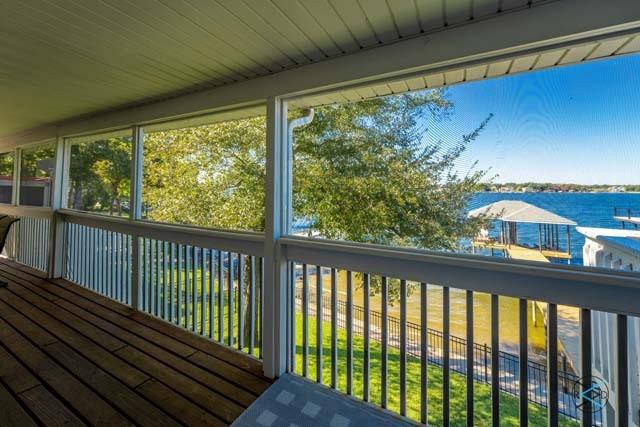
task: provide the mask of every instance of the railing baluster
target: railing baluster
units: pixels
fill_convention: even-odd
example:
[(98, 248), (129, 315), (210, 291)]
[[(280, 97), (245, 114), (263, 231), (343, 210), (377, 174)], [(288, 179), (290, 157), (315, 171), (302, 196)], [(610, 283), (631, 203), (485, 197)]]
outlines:
[(364, 335), (363, 362), (363, 401), (368, 402), (370, 398), (369, 381), (370, 383), (370, 275), (365, 273), (363, 276), (363, 288), (364, 308), (363, 331)]
[(206, 251), (204, 248), (200, 248), (200, 270), (201, 277), (200, 284), (201, 288), (199, 294), (200, 320), (200, 324), (199, 331), (200, 335), (206, 335), (206, 317), (207, 283), (206, 255)]
[(215, 330), (214, 325), (215, 315), (214, 311), (215, 305), (215, 267), (216, 259), (215, 252), (212, 248), (209, 252), (209, 314), (208, 318), (209, 326), (209, 338), (213, 340), (214, 338), (214, 332)]
[(322, 384), (323, 357), (322, 359), (323, 347), (323, 290), (322, 271), (322, 267), (318, 265), (316, 268), (316, 381)]
[(156, 247), (157, 241), (153, 239), (149, 241), (149, 279), (148, 283), (149, 289), (149, 302), (150, 300), (149, 313), (154, 315), (156, 308), (156, 296), (157, 288), (156, 284), (157, 276), (156, 268), (157, 264), (156, 255)]
[[(580, 309), (580, 328), (581, 332), (580, 339), (580, 370), (582, 377), (582, 392), (586, 392), (591, 387), (592, 381), (592, 346), (591, 315), (591, 311), (587, 309)], [(582, 414), (581, 427), (592, 427), (593, 421), (593, 409), (590, 399), (581, 399), (582, 409)]]
[(197, 302), (199, 293), (198, 290), (198, 252), (197, 247), (193, 246), (191, 247), (192, 253), (192, 274), (190, 283), (191, 289), (191, 330), (195, 333), (198, 329), (198, 323)]
[(145, 312), (147, 308), (146, 301), (147, 288), (146, 290), (147, 273), (146, 271), (147, 265), (146, 258), (146, 254), (147, 238), (139, 238), (140, 242), (140, 252), (139, 256), (141, 264), (139, 268), (141, 273), (140, 276), (141, 283), (139, 284), (141, 301), (139, 303), (139, 307)]
[(97, 237), (97, 245), (98, 254), (97, 263), (98, 267), (97, 272), (98, 282), (96, 291), (101, 294), (104, 295), (105, 276), (106, 270), (104, 267), (104, 230), (100, 229), (96, 229)]
[(629, 424), (629, 384), (628, 355), (628, 319), (626, 315), (617, 314), (616, 317), (616, 350), (617, 355), (615, 363), (616, 381), (616, 398), (617, 402), (616, 415), (616, 425), (619, 427), (627, 427)]
[(224, 258), (223, 251), (217, 250), (218, 266), (218, 330), (218, 342), (222, 343), (224, 340)]
[(177, 310), (177, 324), (182, 326), (183, 304), (182, 294), (183, 272), (183, 266), (182, 268), (183, 260), (183, 246), (180, 244), (178, 244), (177, 249)]
[[(132, 287), (133, 275), (138, 273), (133, 271), (132, 266), (133, 247), (134, 237), (137, 241), (139, 237), (126, 236), (126, 243), (125, 241), (126, 249), (126, 254), (127, 272), (126, 276), (127, 284), (127, 293), (128, 303), (131, 304), (134, 298), (132, 294)], [(136, 295), (136, 299), (139, 297)], [(138, 309), (138, 307), (135, 308)]]
[(111, 285), (112, 293), (112, 298), (121, 301), (120, 292), (120, 274), (122, 270), (122, 266), (120, 264), (120, 245), (119, 238), (120, 234), (112, 231), (111, 236), (111, 252), (110, 252), (112, 275)]
[(352, 277), (352, 272), (347, 270), (347, 291), (346, 316), (347, 338), (347, 394), (352, 395), (353, 391), (352, 385), (353, 381), (353, 300)]
[(130, 275), (129, 264), (129, 235), (124, 234), (120, 234), (121, 254), (121, 265), (123, 266), (121, 274), (122, 290), (122, 297), (125, 304), (130, 305), (131, 301), (129, 287), (129, 279)]
[(258, 353), (258, 357), (262, 360), (262, 334), (264, 318), (262, 314), (264, 311), (264, 300), (263, 296), (264, 288), (264, 258), (260, 256), (260, 282), (259, 286), (260, 292), (260, 304), (258, 304), (260, 311), (259, 317), (260, 333), (257, 335), (260, 339), (260, 345)]
[(162, 253), (163, 273), (162, 277), (163, 283), (163, 311), (162, 315), (164, 320), (169, 320), (169, 308), (168, 285), (168, 277), (167, 252), (167, 242), (163, 240), (162, 245)]
[(123, 252), (122, 249), (122, 242), (123, 234), (119, 233), (114, 233), (115, 245), (115, 261), (116, 283), (115, 285), (116, 289), (116, 295), (118, 300), (126, 303), (124, 300), (124, 286), (123, 282), (124, 264), (122, 261)]
[(191, 315), (191, 303), (192, 293), (191, 289), (192, 279), (192, 272), (191, 255), (191, 247), (187, 245), (185, 248), (185, 313), (185, 317), (184, 326), (186, 329), (190, 329)]
[(109, 232), (100, 228), (98, 230), (98, 237), (99, 239), (98, 244), (99, 256), (100, 270), (99, 274), (100, 278), (100, 282), (98, 286), (98, 293), (102, 295), (108, 295), (109, 268), (108, 264), (107, 253), (107, 245), (109, 240), (108, 236)]
[(110, 232), (106, 230), (102, 230), (103, 240), (102, 251), (103, 249), (103, 254), (102, 258), (103, 262), (103, 275), (104, 279), (103, 288), (103, 295), (111, 297), (110, 292), (110, 279), (111, 265), (109, 265), (110, 239)]
[(249, 328), (250, 326), (249, 335), (249, 347), (248, 352), (252, 355), (254, 354), (255, 338), (255, 324), (256, 320), (255, 315), (255, 300), (256, 296), (255, 289), (255, 277), (256, 273), (255, 266), (255, 256), (251, 255), (249, 259), (249, 275), (250, 279), (249, 286)]
[(400, 283), (400, 414), (406, 417), (407, 411), (407, 380), (406, 375), (407, 353), (407, 335), (406, 331), (407, 315), (407, 287), (406, 280), (401, 280)]
[(498, 295), (492, 294), (491, 297), (491, 387), (492, 425), (495, 427), (499, 427), (500, 399), (499, 380), (500, 376), (499, 361), (499, 299)]
[(308, 377), (308, 355), (309, 345), (308, 341), (309, 327), (309, 309), (308, 305), (309, 299), (308, 272), (308, 268), (307, 264), (303, 264), (302, 302), (302, 318), (303, 322), (302, 339), (302, 374), (304, 377)]
[(466, 370), (467, 374), (466, 383), (466, 405), (467, 415), (466, 423), (468, 427), (473, 427), (474, 423), (474, 387), (475, 369), (474, 346), (474, 292), (468, 289), (466, 292)]
[(162, 302), (161, 299), (161, 282), (162, 274), (161, 270), (162, 266), (161, 259), (161, 241), (156, 240), (155, 243), (156, 258), (155, 263), (155, 269), (156, 273), (155, 282), (155, 295), (156, 299), (155, 308), (155, 316), (160, 317), (161, 315)]
[(450, 287), (443, 287), (443, 421), (444, 425), (449, 425), (450, 415)]
[(65, 225), (65, 229), (68, 235), (68, 240), (69, 246), (67, 247), (65, 263), (66, 267), (65, 273), (65, 277), (67, 277), (72, 281), (78, 283), (77, 276), (77, 252), (76, 237), (76, 224), (66, 223)]
[(110, 249), (109, 253), (111, 273), (110, 286), (111, 297), (119, 301), (118, 294), (118, 271), (120, 268), (117, 261), (117, 257), (119, 256), (119, 252), (117, 249), (117, 234), (114, 232), (110, 232)]
[(381, 280), (381, 341), (381, 408), (387, 408), (388, 386), (388, 278), (383, 276)]
[(176, 280), (175, 275), (175, 261), (176, 263), (175, 254), (175, 243), (171, 242), (169, 245), (169, 257), (170, 261), (169, 268), (169, 274), (170, 278), (169, 283), (169, 298), (170, 302), (169, 307), (169, 322), (175, 322), (175, 291), (174, 289)]
[(547, 330), (547, 391), (548, 427), (558, 427), (558, 357), (557, 359), (558, 349), (557, 312), (557, 305), (552, 303), (548, 303)]
[(428, 367), (427, 316), (427, 283), (420, 283), (420, 333), (421, 331), (420, 338), (421, 348), (420, 352), (421, 360), (421, 395), (420, 404), (421, 422), (426, 425), (428, 420), (428, 404), (427, 400), (428, 382)]
[(82, 248), (82, 254), (84, 261), (82, 264), (82, 273), (81, 282), (84, 286), (89, 287), (89, 284), (86, 278), (88, 273), (92, 266), (92, 256), (93, 246), (91, 246), (92, 242), (91, 233), (89, 229), (82, 225), (82, 234), (81, 238)]
[(234, 302), (234, 279), (233, 256), (232, 252), (228, 252), (228, 344), (231, 348), (234, 344)]
[(290, 366), (291, 372), (296, 373), (297, 346), (296, 341), (297, 334), (296, 333), (297, 311), (297, 296), (296, 292), (297, 288), (297, 283), (295, 274), (296, 270), (296, 262), (290, 262), (290, 266), (291, 276), (289, 285), (290, 287), (290, 309), (291, 313), (290, 324), (290, 357)]
[(115, 290), (118, 301), (124, 302), (124, 288), (122, 279), (124, 270), (124, 264), (122, 261), (122, 257), (123, 253), (122, 248), (122, 239), (123, 235), (120, 233), (114, 232), (114, 252), (115, 260), (114, 264), (115, 274), (116, 279), (115, 282)]
[(241, 350), (244, 348), (244, 292), (244, 255), (238, 253), (237, 258), (238, 256), (238, 349)]
[(103, 248), (102, 244), (103, 240), (103, 231), (100, 229), (96, 229), (96, 241), (97, 247), (96, 258), (96, 262), (97, 268), (95, 272), (97, 279), (95, 290), (98, 293), (103, 293), (104, 279), (103, 256)]
[(82, 278), (83, 273), (85, 264), (88, 257), (84, 249), (85, 248), (80, 246), (86, 242), (86, 236), (84, 236), (84, 230), (82, 226), (74, 224), (74, 244), (73, 255), (75, 259), (71, 261), (74, 266), (74, 281), (81, 284), (83, 283)]
[(103, 232), (105, 236), (105, 261), (104, 265), (106, 271), (105, 294), (111, 298), (114, 298), (113, 291), (113, 276), (112, 274), (114, 266), (112, 256), (112, 244), (111, 244), (113, 233), (107, 230)]
[(520, 298), (519, 301), (519, 410), (520, 426), (525, 427), (528, 425), (528, 317), (527, 312), (528, 300)]
[(333, 268), (331, 270), (331, 387), (337, 390), (338, 384), (338, 328), (338, 319), (337, 315), (338, 297), (337, 269)]

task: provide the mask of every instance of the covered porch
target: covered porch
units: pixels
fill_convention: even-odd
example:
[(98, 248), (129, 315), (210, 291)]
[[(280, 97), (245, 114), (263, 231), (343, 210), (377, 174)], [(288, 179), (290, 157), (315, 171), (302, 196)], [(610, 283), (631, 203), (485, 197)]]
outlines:
[[(287, 375), (397, 421), (397, 425), (463, 425), (638, 426), (640, 381), (629, 374), (629, 365), (638, 361), (636, 320), (640, 313), (640, 280), (636, 272), (611, 271), (537, 261), (570, 256), (558, 249), (558, 229), (540, 235), (538, 248), (508, 259), (298, 236), (294, 231), (293, 129), (310, 118), (314, 108), (373, 99), (637, 53), (640, 49), (640, 3), (632, 0), (533, 0), (354, 1), (124, 2), (104, 0), (93, 9), (77, 2), (5, 2), (6, 18), (7, 61), (0, 63), (0, 88), (8, 95), (0, 101), (0, 155), (12, 168), (3, 180), (0, 213), (21, 218), (11, 231), (0, 265), (0, 278), (9, 284), (0, 291), (0, 414), (13, 425), (231, 425), (280, 378)], [(264, 156), (260, 158), (264, 214), (258, 231), (208, 227), (183, 220), (164, 221), (149, 219), (143, 192), (155, 152), (148, 151), (155, 132), (256, 117), (264, 118)], [(108, 204), (79, 202), (71, 197), (77, 146), (107, 141), (118, 145), (124, 155), (126, 180), (108, 184), (116, 196)], [(615, 350), (605, 412), (588, 393), (594, 385), (594, 354)], [(562, 305), (576, 312), (574, 369), (563, 363), (557, 342)], [(527, 310), (540, 304), (546, 313), (543, 361), (532, 357)], [(612, 342), (604, 342), (591, 326), (593, 314), (610, 318)], [(517, 316), (508, 323), (501, 322), (502, 302), (509, 299)], [(517, 335), (517, 345), (508, 352), (500, 344), (505, 333)], [(488, 326), (489, 341), (478, 343), (480, 319)], [(307, 415), (305, 422), (328, 426), (332, 419)], [(442, 322), (436, 330), (427, 327), (430, 314), (436, 311)], [(453, 298), (464, 303), (459, 319), (451, 315)], [(267, 414), (260, 423), (266, 427), (281, 425)], [(477, 301), (485, 303), (486, 317), (478, 319)], [(502, 250), (514, 242), (491, 243)], [(455, 321), (463, 332), (452, 334)], [(397, 303), (398, 317), (388, 312)], [(47, 155), (32, 156), (43, 147)]]

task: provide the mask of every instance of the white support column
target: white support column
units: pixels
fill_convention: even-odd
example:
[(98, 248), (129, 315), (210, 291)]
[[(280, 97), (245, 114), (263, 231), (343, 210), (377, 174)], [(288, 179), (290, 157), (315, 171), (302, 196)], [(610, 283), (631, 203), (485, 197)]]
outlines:
[[(13, 171), (11, 205), (17, 206), (19, 199), (20, 184), (21, 162), (22, 150), (19, 148), (15, 148), (14, 153), (14, 160)], [(7, 240), (5, 244), (5, 253), (11, 258), (16, 257), (17, 245), (18, 238), (17, 237), (17, 233), (18, 227), (14, 226), (9, 238)]]
[(287, 285), (287, 262), (278, 251), (278, 241), (281, 236), (289, 233), (291, 221), (288, 217), (289, 197), (289, 165), (287, 133), (287, 104), (278, 97), (270, 97), (267, 101), (267, 128), (266, 195), (265, 207), (266, 211), (265, 240), (265, 268), (263, 329), (263, 358), (264, 374), (271, 379), (284, 373), (286, 368), (286, 331), (287, 307), (286, 303)]
[(13, 205), (17, 205), (19, 200), (20, 180), (20, 171), (22, 151), (20, 148), (15, 148), (14, 154), (13, 183), (12, 195), (11, 204)]
[(55, 158), (55, 165), (51, 198), (51, 209), (53, 213), (49, 229), (49, 239), (47, 273), (49, 278), (58, 278), (63, 276), (65, 248), (65, 244), (64, 221), (55, 214), (57, 210), (64, 206), (64, 200), (66, 196), (65, 188), (68, 186), (64, 183), (68, 180), (68, 165), (69, 159), (65, 144), (64, 138), (58, 137), (56, 141)]
[[(139, 126), (133, 126), (133, 133), (132, 162), (130, 196), (130, 220), (138, 220), (141, 218), (142, 202), (141, 192), (142, 190), (144, 145), (144, 137), (143, 128)], [(137, 235), (132, 235), (131, 272), (131, 306), (135, 309), (139, 309), (139, 293), (141, 277), (141, 270), (140, 237)]]

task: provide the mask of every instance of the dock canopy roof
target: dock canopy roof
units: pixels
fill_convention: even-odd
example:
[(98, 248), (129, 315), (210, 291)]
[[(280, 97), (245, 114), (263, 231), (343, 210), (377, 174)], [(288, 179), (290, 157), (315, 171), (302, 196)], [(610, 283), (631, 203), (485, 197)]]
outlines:
[(469, 212), (468, 217), (474, 217), (484, 215), (497, 220), (508, 222), (565, 225), (576, 225), (576, 222), (558, 215), (554, 213), (522, 201), (512, 200), (502, 200), (473, 210)]

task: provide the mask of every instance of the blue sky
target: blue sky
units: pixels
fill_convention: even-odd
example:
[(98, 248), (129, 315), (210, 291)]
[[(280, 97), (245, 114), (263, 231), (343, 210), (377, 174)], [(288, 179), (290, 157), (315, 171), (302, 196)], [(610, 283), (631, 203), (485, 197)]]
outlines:
[(459, 170), (466, 170), (474, 160), (478, 160), (480, 169), (491, 168), (493, 173), (498, 175), (495, 182), (542, 182), (596, 184), (640, 184), (640, 56), (636, 55), (569, 66), (454, 86), (448, 89), (448, 97), (454, 104), (453, 114), (445, 121), (428, 123), (428, 140), (441, 139), (446, 143), (459, 140), (460, 136), (471, 131), (492, 112), (494, 116), (487, 128), (469, 148), (460, 162)]

